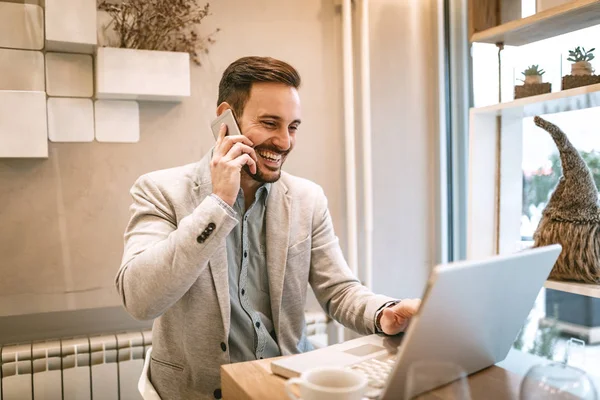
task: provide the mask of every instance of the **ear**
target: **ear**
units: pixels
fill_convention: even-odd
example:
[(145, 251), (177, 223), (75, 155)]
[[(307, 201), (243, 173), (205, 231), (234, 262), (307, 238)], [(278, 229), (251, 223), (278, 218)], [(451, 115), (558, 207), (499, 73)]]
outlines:
[(230, 103), (225, 102), (221, 102), (223, 103), (219, 104), (216, 110), (217, 117), (218, 116), (219, 116), (225, 111), (228, 109), (232, 109), (231, 105), (228, 104)]

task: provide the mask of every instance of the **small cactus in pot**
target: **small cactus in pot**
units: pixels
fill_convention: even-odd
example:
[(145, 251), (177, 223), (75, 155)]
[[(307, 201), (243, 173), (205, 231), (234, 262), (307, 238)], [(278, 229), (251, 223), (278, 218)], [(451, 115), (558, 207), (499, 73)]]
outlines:
[(594, 71), (589, 61), (593, 60), (596, 57), (591, 53), (596, 49), (594, 48), (587, 51), (582, 47), (577, 46), (574, 50), (569, 50), (569, 58), (566, 60), (573, 62), (571, 69), (571, 75), (578, 76), (590, 76)]
[(516, 99), (550, 93), (551, 91), (551, 83), (543, 83), (543, 75), (546, 72), (538, 67), (540, 66), (535, 64), (530, 66), (521, 73), (524, 77), (524, 79), (519, 79), (524, 85), (515, 85), (514, 90), (514, 98)]
[(523, 82), (527, 85), (528, 84), (541, 84), (542, 82), (542, 75), (546, 72), (542, 69), (539, 69), (539, 65), (532, 65), (525, 69), (522, 73), (525, 78)]

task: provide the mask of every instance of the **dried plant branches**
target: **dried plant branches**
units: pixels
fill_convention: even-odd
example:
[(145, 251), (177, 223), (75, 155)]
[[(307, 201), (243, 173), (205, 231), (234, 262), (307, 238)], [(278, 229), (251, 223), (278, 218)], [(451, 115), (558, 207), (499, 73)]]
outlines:
[(210, 15), (209, 10), (210, 4), (206, 3), (203, 7), (198, 5), (198, 0), (124, 0), (119, 4), (115, 4), (107, 0), (101, 0), (98, 5), (98, 9), (106, 12), (113, 18), (107, 27), (112, 26), (119, 39), (118, 47), (136, 49), (188, 52), (191, 58), (196, 64), (200, 65), (200, 54), (208, 52), (208, 47), (215, 42), (214, 36), (219, 30), (218, 28), (208, 36), (201, 37), (196, 30), (205, 18)]

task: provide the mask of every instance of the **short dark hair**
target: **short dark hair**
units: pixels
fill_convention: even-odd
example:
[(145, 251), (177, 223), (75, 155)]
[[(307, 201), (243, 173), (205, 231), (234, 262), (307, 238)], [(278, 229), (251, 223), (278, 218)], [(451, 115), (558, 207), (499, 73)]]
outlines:
[(267, 82), (282, 83), (291, 87), (298, 89), (301, 83), (301, 79), (297, 70), (286, 62), (269, 57), (250, 56), (241, 58), (235, 61), (227, 67), (222, 76), (219, 86), (219, 90), (217, 106), (223, 102), (230, 104), (236, 116), (241, 117), (246, 103), (250, 95), (252, 84), (258, 82)]

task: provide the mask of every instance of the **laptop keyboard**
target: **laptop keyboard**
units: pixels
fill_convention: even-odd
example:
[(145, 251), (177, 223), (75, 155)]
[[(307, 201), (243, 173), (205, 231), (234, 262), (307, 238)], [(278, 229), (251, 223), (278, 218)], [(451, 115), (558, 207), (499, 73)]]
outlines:
[(395, 357), (391, 356), (390, 357), (382, 360), (376, 359), (369, 359), (353, 365), (350, 368), (358, 372), (362, 373), (367, 376), (369, 387), (376, 389), (383, 389), (386, 383), (387, 378), (395, 364)]

